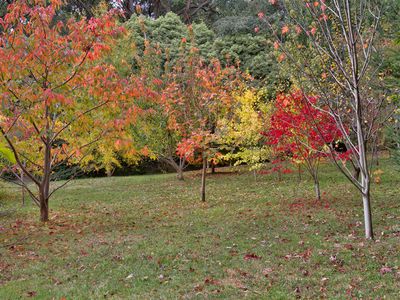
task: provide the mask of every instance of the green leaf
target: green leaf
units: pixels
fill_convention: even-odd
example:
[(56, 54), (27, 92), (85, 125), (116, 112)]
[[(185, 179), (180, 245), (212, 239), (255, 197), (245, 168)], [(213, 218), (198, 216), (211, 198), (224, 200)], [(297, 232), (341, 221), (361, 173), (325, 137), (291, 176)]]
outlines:
[(16, 160), (14, 154), (10, 149), (5, 146), (1, 144), (0, 145), (0, 157), (4, 158), (5, 159), (12, 164), (15, 164), (16, 162)]

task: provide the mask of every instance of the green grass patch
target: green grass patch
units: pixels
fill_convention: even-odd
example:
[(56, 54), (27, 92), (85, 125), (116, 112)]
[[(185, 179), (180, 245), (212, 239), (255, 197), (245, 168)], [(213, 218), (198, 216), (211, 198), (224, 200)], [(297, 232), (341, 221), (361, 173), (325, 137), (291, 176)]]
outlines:
[(373, 186), (373, 215), (376, 237), (376, 241), (364, 241), (362, 220), (362, 203), (355, 189), (331, 166), (323, 166), (321, 174), (321, 188), (324, 193), (322, 203), (314, 202), (312, 181), (305, 175), (300, 182), (296, 174), (285, 175), (279, 182), (274, 175), (260, 175), (255, 182), (253, 175), (245, 172), (209, 175), (207, 185), (208, 202), (204, 204), (199, 201), (200, 176), (197, 172), (188, 173), (185, 182), (176, 181), (174, 174), (77, 180), (56, 194), (51, 202), (51, 221), (45, 225), (38, 223), (38, 209), (30, 203), (21, 208), (19, 190), (4, 186), (0, 199), (0, 210), (10, 212), (0, 216), (0, 299), (19, 299), (23, 298), (46, 299), (236, 299), (240, 298), (259, 299), (331, 298), (400, 299), (400, 174), (385, 161), (381, 167), (384, 171), (381, 183)]

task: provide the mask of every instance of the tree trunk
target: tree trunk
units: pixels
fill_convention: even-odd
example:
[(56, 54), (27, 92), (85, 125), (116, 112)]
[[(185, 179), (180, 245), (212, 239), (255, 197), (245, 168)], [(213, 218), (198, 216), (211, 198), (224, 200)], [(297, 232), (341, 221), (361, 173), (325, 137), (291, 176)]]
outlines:
[(353, 168), (353, 174), (352, 174), (354, 178), (354, 179), (358, 181), (359, 180), (360, 172), (360, 167), (359, 167), (355, 164), (353, 160), (350, 159), (350, 162)]
[(364, 217), (365, 237), (368, 239), (373, 239), (374, 237), (373, 233), (372, 218), (370, 199), (370, 176), (367, 163), (367, 159), (364, 144), (362, 144), (361, 147), (359, 146), (361, 169), (360, 176), (361, 174), (362, 199), (363, 203)]
[(184, 178), (183, 171), (185, 162), (181, 160), (178, 165), (178, 162), (177, 164), (173, 157), (167, 156), (169, 157), (160, 157), (160, 160), (163, 162), (168, 164), (169, 165), (176, 171), (178, 180), (184, 180)]
[(51, 165), (51, 143), (48, 141), (45, 148), (44, 157), (43, 179), (42, 180), (39, 187), (40, 214), (40, 221), (45, 222), (49, 221), (49, 207), (50, 187)]
[(375, 159), (376, 166), (379, 166), (379, 157), (378, 146), (375, 146), (373, 151), (373, 155)]
[(317, 201), (321, 201), (321, 195), (319, 181), (318, 179), (316, 180), (314, 180), (314, 190), (315, 188), (316, 197)]
[[(367, 122), (363, 118), (363, 114), (362, 101), (360, 93), (361, 88), (360, 81), (360, 75), (357, 44), (357, 32), (352, 24), (350, 4), (350, 0), (345, 0), (345, 7), (347, 18), (347, 25), (348, 35), (347, 44), (351, 66), (352, 78), (352, 86), (350, 89), (354, 99), (355, 109), (356, 130), (358, 146), (358, 166), (360, 170), (361, 179), (360, 186), (364, 210), (364, 215), (365, 237), (368, 239), (373, 239), (372, 220), (370, 201), (370, 177), (367, 156), (367, 141), (365, 133), (364, 122)], [(346, 31), (345, 27), (343, 25), (344, 31)]]
[(216, 167), (214, 161), (212, 161), (210, 162), (211, 168), (211, 174), (215, 174), (216, 172)]
[(368, 187), (368, 191), (362, 195), (364, 214), (364, 215), (365, 237), (368, 239), (373, 239), (374, 236), (373, 231), (372, 222), (372, 218), (370, 202), (370, 196), (369, 189)]
[(301, 171), (301, 166), (299, 163), (298, 168), (298, 178), (300, 182), (302, 180)]
[(131, 0), (127, 0), (125, 1), (124, 2), (124, 6), (123, 6), (125, 14), (126, 14), (126, 18), (129, 19), (135, 11), (135, 6), (133, 2), (135, 1)]
[(49, 221), (49, 214), (48, 199), (45, 199), (41, 194), (40, 199), (40, 220), (41, 222), (45, 222)]
[(367, 164), (365, 151), (364, 153), (360, 151), (360, 156), (362, 163), (363, 167), (361, 169), (361, 177), (362, 197), (364, 214), (364, 218), (365, 236), (368, 239), (372, 239), (374, 238), (372, 225), (372, 217), (370, 201), (370, 176)]
[(178, 168), (177, 171), (178, 173), (177, 178), (178, 176), (178, 180), (184, 180), (184, 177), (183, 172), (185, 168), (186, 161), (186, 157), (181, 157), (179, 161), (179, 164), (177, 164)]
[(315, 174), (314, 171), (312, 175), (314, 182), (314, 188), (315, 192), (316, 200), (320, 202), (321, 200), (320, 184), (319, 183), (318, 171), (315, 171)]
[(368, 239), (373, 239), (372, 218), (371, 208), (370, 203), (370, 176), (368, 166), (366, 148), (366, 144), (363, 131), (363, 125), (361, 119), (362, 114), (361, 109), (361, 103), (359, 93), (356, 89), (355, 96), (357, 107), (357, 134), (359, 162), (360, 171), (361, 179), (361, 190), (363, 205), (364, 213), (364, 217), (365, 237)]
[(178, 180), (182, 181), (184, 180), (183, 171), (183, 170), (180, 166), (177, 170), (177, 176)]
[(113, 170), (106, 170), (106, 175), (108, 178), (112, 177), (113, 172), (111, 171)]
[(359, 180), (360, 174), (360, 168), (355, 166), (354, 167), (353, 177), (357, 180)]
[(21, 167), (20, 170), (20, 176), (22, 185), (21, 186), (22, 202), (22, 206), (26, 205), (25, 204), (25, 192), (24, 181), (25, 183), (24, 177), (24, 173)]
[(203, 165), (202, 172), (201, 189), (201, 201), (204, 202), (206, 201), (206, 178), (207, 164), (207, 160), (205, 156), (203, 154)]

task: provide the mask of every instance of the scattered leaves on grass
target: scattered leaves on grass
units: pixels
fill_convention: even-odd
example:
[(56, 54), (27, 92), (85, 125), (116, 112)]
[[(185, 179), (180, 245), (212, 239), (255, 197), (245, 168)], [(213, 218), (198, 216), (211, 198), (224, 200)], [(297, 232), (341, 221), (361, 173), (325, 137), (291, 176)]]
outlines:
[(387, 266), (383, 266), (382, 268), (381, 266), (380, 273), (381, 275), (388, 274), (386, 273), (390, 273), (394, 270), (392, 268)]
[(27, 294), (28, 297), (35, 297), (37, 294), (37, 292), (35, 291), (28, 291)]
[(221, 282), (211, 277), (207, 277), (206, 279), (205, 277), (204, 284), (207, 285), (220, 285), (221, 283)]
[(259, 256), (253, 253), (246, 253), (248, 254), (244, 255), (244, 260), (258, 260), (262, 258), (262, 257)]
[(265, 277), (269, 277), (269, 276), (273, 271), (273, 269), (271, 268), (264, 268), (262, 272), (262, 273), (264, 276)]
[(300, 258), (304, 260), (304, 261), (308, 261), (311, 256), (312, 252), (312, 249), (310, 248), (308, 248), (303, 252), (300, 253), (288, 254), (283, 257), (288, 260), (291, 259), (296, 258)]

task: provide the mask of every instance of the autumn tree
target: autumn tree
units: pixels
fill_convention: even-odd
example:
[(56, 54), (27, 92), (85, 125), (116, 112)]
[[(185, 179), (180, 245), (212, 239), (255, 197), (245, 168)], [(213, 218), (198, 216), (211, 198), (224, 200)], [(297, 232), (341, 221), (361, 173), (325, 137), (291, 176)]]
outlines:
[[(131, 132), (136, 144), (147, 148), (149, 156), (169, 165), (176, 171), (179, 179), (183, 179), (183, 170), (188, 164), (188, 160), (193, 158), (192, 152), (176, 152), (178, 144), (187, 139), (190, 129), (183, 126), (170, 126), (176, 122), (176, 114), (168, 110), (172, 102), (178, 95), (171, 92), (173, 86), (177, 84), (182, 85), (182, 90), (186, 93), (185, 97), (189, 97), (188, 86), (183, 82), (177, 82), (184, 78), (189, 82), (199, 80), (198, 90), (205, 95), (207, 88), (211, 92), (224, 94), (223, 88), (219, 92), (216, 86), (222, 86), (221, 82), (217, 82), (215, 87), (205, 87), (205, 82), (210, 78), (206, 78), (202, 81), (194, 75), (196, 68), (205, 70), (210, 66), (215, 65), (208, 56), (209, 50), (212, 45), (213, 33), (203, 24), (196, 24), (187, 27), (176, 14), (170, 13), (155, 20), (142, 16), (133, 16), (125, 25), (128, 32), (127, 39), (122, 44), (117, 56), (122, 56), (127, 63), (119, 69), (126, 73), (131, 73), (141, 78), (142, 82), (154, 92), (150, 97), (143, 97), (139, 104), (149, 112), (141, 115)], [(184, 116), (188, 120), (192, 117), (197, 118), (192, 114)], [(228, 68), (224, 68), (219, 65), (219, 69), (231, 70)]]
[(183, 173), (188, 164), (186, 156), (179, 156), (176, 152), (177, 146), (181, 139), (181, 136), (179, 131), (169, 126), (170, 122), (173, 117), (166, 109), (164, 96), (164, 90), (168, 88), (169, 81), (170, 61), (163, 62), (163, 56), (164, 52), (160, 46), (154, 45), (148, 40), (144, 40), (144, 50), (142, 55), (135, 54), (135, 63), (137, 70), (136, 72), (140, 77), (142, 81), (151, 92), (142, 97), (138, 104), (147, 111), (140, 116), (135, 124), (130, 131), (137, 146), (147, 150), (147, 156), (153, 159), (156, 159), (172, 168), (176, 171), (178, 180), (184, 180)]
[[(296, 164), (303, 164), (313, 179), (316, 199), (321, 201), (321, 196), (319, 180), (319, 165), (322, 158), (333, 156), (336, 160), (345, 162), (348, 155), (347, 151), (338, 151), (337, 147), (335, 148), (336, 143), (341, 140), (341, 132), (338, 128), (334, 120), (329, 114), (322, 110), (315, 108), (318, 98), (309, 96), (307, 98), (300, 90), (291, 94), (282, 94), (277, 96), (273, 113), (271, 117), (270, 126), (267, 131), (263, 133), (268, 139), (268, 143), (273, 148), (275, 153), (286, 156), (289, 161)], [(333, 145), (334, 152), (329, 151), (328, 145)]]
[[(173, 80), (174, 65), (185, 63), (184, 58), (194, 46), (200, 50), (199, 57), (205, 57), (210, 47), (211, 38), (213, 33), (202, 24), (197, 24), (188, 28), (176, 14), (168, 13), (164, 16), (154, 19), (142, 15), (138, 16), (134, 15), (124, 25), (128, 33), (117, 42), (108, 58), (117, 69), (121, 76), (132, 76), (139, 79), (141, 83), (149, 91), (140, 95), (136, 102), (137, 106), (145, 112), (139, 115), (134, 125), (130, 127), (129, 132), (136, 148), (144, 150), (137, 153), (140, 157), (146, 156), (167, 165), (176, 171), (178, 179), (183, 179), (183, 171), (189, 163), (186, 156), (177, 154), (176, 149), (183, 137), (180, 131), (170, 126), (173, 115), (168, 112), (165, 105), (166, 94)], [(109, 157), (115, 157), (116, 153), (108, 149)], [(114, 164), (119, 163), (114, 158)]]
[(198, 54), (198, 50), (192, 47), (187, 55), (182, 55), (180, 61), (174, 66), (169, 75), (169, 83), (163, 94), (164, 104), (168, 113), (172, 117), (169, 122), (169, 126), (180, 133), (182, 139), (178, 146), (178, 154), (192, 160), (199, 159), (202, 163), (201, 201), (205, 201), (205, 185), (207, 165), (207, 161), (213, 158), (218, 152), (214, 145), (217, 140), (216, 136), (219, 134), (218, 121), (220, 117), (227, 113), (231, 106), (232, 100), (232, 93), (238, 86), (237, 70), (231, 67), (227, 68), (223, 68), (218, 60), (213, 60), (210, 64), (206, 64), (202, 58)]
[(109, 49), (111, 40), (123, 31), (116, 23), (113, 14), (108, 14), (99, 19), (79, 20), (70, 19), (66, 22), (53, 22), (62, 1), (52, 0), (48, 6), (48, 1), (41, 0), (29, 1), (19, 0), (10, 5), (7, 13), (0, 21), (1, 26), (0, 43), (0, 88), (1, 110), (0, 131), (6, 142), (8, 147), (13, 153), (18, 166), (34, 185), (20, 181), (33, 200), (40, 208), (40, 221), (49, 221), (49, 200), (55, 191), (62, 187), (65, 183), (54, 186), (50, 183), (57, 178), (57, 171), (62, 166), (78, 165), (94, 148), (94, 144), (98, 141), (123, 127), (123, 123), (131, 119), (128, 114), (121, 114), (120, 104), (134, 97), (135, 91), (130, 90), (132, 85), (126, 80), (122, 80), (111, 65), (97, 63)]
[[(320, 95), (319, 102), (313, 105), (320, 108), (326, 107), (326, 111), (333, 117), (342, 134), (344, 143), (351, 153), (351, 163), (360, 170), (360, 177), (355, 176), (347, 166), (334, 161), (338, 167), (350, 182), (357, 188), (361, 196), (364, 210), (365, 238), (373, 238), (371, 206), (371, 177), (370, 172), (371, 162), (367, 154), (367, 149), (374, 149), (376, 144), (376, 135), (385, 119), (386, 111), (384, 90), (378, 87), (381, 83), (381, 79), (375, 75), (378, 68), (373, 62), (378, 56), (379, 45), (377, 41), (379, 36), (378, 31), (381, 19), (381, 9), (378, 2), (370, 0), (354, 1), (344, 0), (324, 1), (310, 1), (290, 0), (288, 1), (270, 1), (271, 5), (275, 6), (281, 15), (281, 22), (275, 22), (261, 12), (258, 16), (265, 21), (276, 39), (276, 47), (282, 51), (280, 55), (281, 60), (286, 58), (291, 60), (293, 70), (296, 71), (299, 86), (305, 90), (308, 95), (316, 94)], [(289, 33), (296, 33), (296, 38), (297, 47), (286, 48)], [(316, 70), (309, 62), (310, 55), (317, 62), (320, 68)]]
[(235, 165), (247, 164), (250, 170), (255, 172), (263, 167), (266, 161), (270, 159), (270, 148), (266, 143), (266, 139), (260, 134), (265, 128), (269, 121), (272, 104), (263, 102), (264, 96), (264, 92), (247, 89), (233, 95), (234, 99), (232, 106), (231, 113), (226, 115), (218, 121), (218, 126), (220, 129), (220, 143), (224, 148), (226, 153), (222, 156), (221, 160), (233, 161)]
[(179, 52), (186, 51), (187, 44), (182, 42), (183, 38), (188, 36), (188, 28), (175, 14), (168, 14), (155, 20), (142, 16), (138, 17), (134, 16), (125, 24), (128, 33), (123, 38), (119, 39), (110, 56), (110, 60), (116, 65), (119, 73), (123, 76), (133, 76), (141, 81), (142, 85), (147, 88), (147, 93), (142, 93), (136, 102), (137, 106), (145, 112), (139, 115), (135, 123), (130, 127), (129, 132), (136, 148), (141, 149), (138, 153), (143, 159), (144, 156), (158, 161), (176, 170), (178, 179), (183, 179), (183, 171), (188, 164), (187, 160), (176, 153), (177, 145), (181, 138), (178, 131), (169, 127), (169, 121), (172, 116), (167, 113), (162, 95), (164, 90), (168, 85), (168, 74), (176, 60)]

